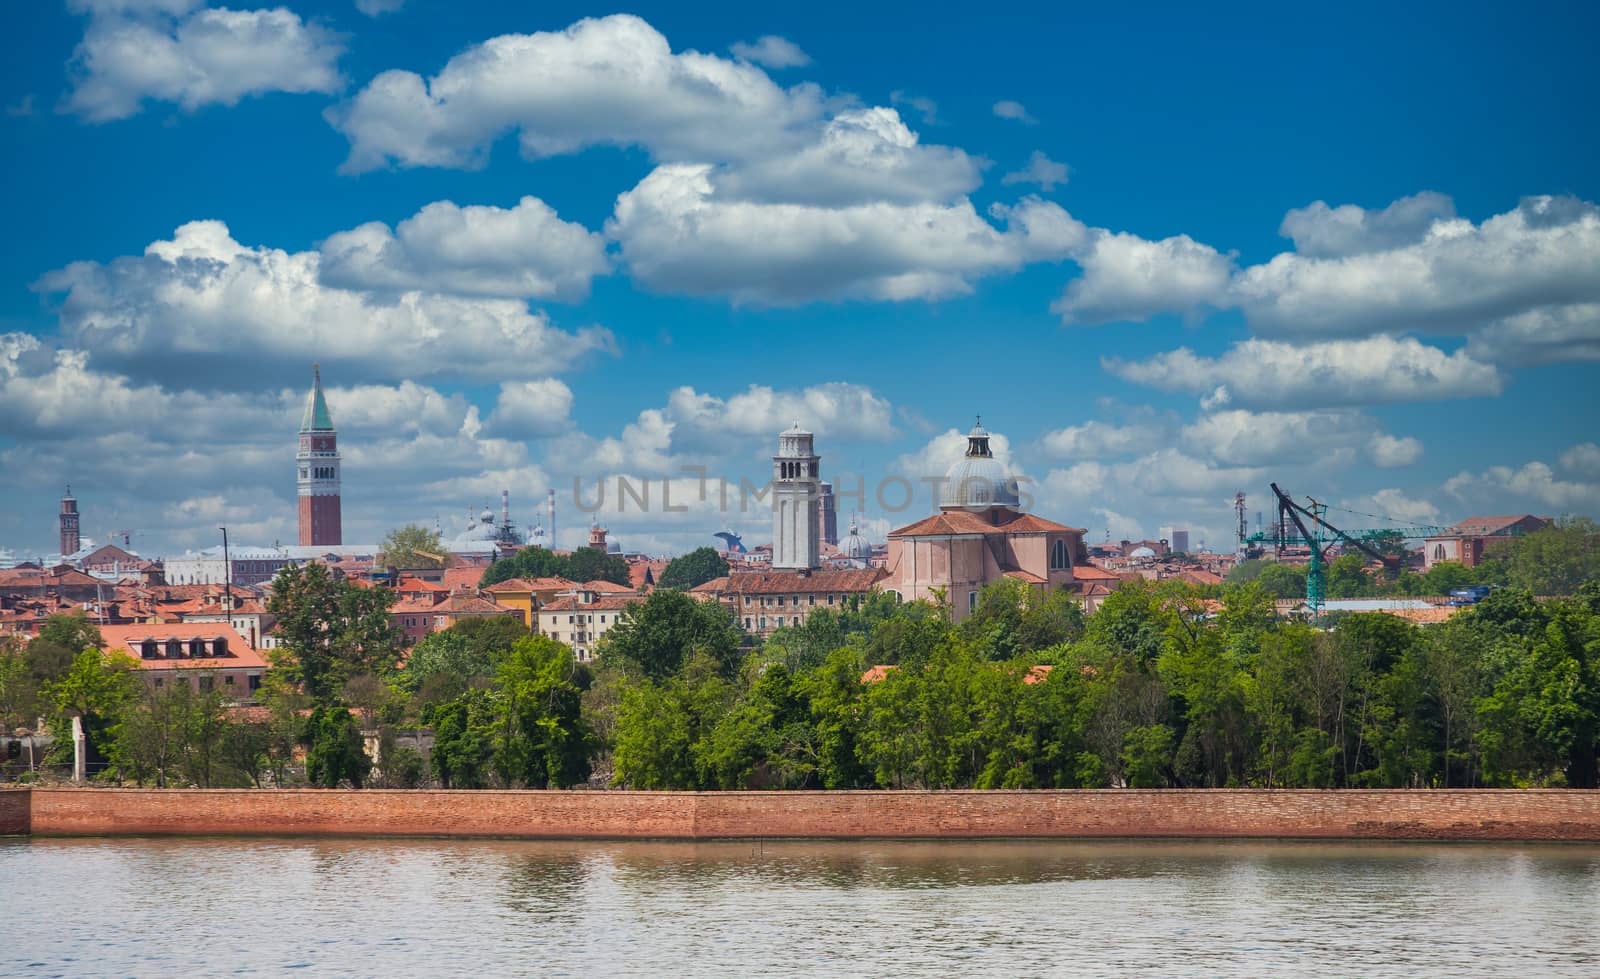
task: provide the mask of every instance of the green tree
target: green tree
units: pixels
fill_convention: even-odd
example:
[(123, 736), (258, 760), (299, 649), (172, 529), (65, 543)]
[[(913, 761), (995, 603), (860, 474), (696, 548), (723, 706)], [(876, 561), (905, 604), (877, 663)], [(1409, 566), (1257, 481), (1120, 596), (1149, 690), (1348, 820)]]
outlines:
[(729, 566), (722, 554), (710, 547), (702, 547), (671, 560), (656, 583), (658, 587), (688, 590), (712, 580), (729, 575)]
[(8, 734), (15, 728), (32, 723), (38, 712), (38, 682), (34, 675), (23, 643), (15, 636), (0, 637), (0, 734)]
[(355, 719), (347, 709), (335, 706), (319, 706), (313, 710), (306, 723), (307, 755), (307, 776), (312, 784), (326, 788), (338, 788), (343, 782), (358, 790), (371, 772), (371, 761), (365, 752), (362, 736)]
[(658, 589), (643, 602), (632, 605), (620, 614), (617, 622), (600, 641), (599, 654), (601, 662), (628, 674), (660, 679), (677, 673), (692, 656), (710, 656), (724, 676), (732, 676), (741, 661), (741, 635), (728, 611), (719, 604), (701, 601), (676, 590)]
[(125, 712), (139, 695), (140, 683), (137, 677), (138, 663), (130, 657), (118, 653), (106, 654), (90, 647), (79, 654), (66, 674), (45, 688), (43, 694), (52, 711), (49, 724), (60, 753), (70, 760), (72, 749), (71, 716), (80, 716), (86, 739), (87, 760), (91, 765), (103, 762), (109, 758), (116, 725), (120, 723)]
[(438, 533), (416, 524), (409, 524), (391, 530), (385, 537), (380, 545), (383, 564), (392, 569), (438, 569), (444, 567), (444, 550)]
[(300, 684), (316, 704), (334, 704), (347, 681), (359, 674), (387, 675), (397, 663), (400, 636), (387, 613), (396, 596), (391, 589), (366, 587), (333, 579), (324, 564), (313, 563), (287, 566), (275, 577), (268, 609), (277, 617), (276, 632), (282, 643), (282, 650), (275, 651), (274, 664), (289, 680)]
[(1510, 586), (1529, 591), (1536, 595), (1573, 595), (1584, 582), (1600, 580), (1600, 528), (1592, 519), (1581, 517), (1561, 518), (1550, 525), (1527, 535), (1491, 544), (1491, 553), (1505, 561)]
[(1303, 599), (1306, 595), (1307, 568), (1277, 563), (1268, 563), (1254, 579), (1256, 584), (1275, 597), (1282, 599)]
[(434, 728), (435, 738), (430, 760), (435, 774), (443, 788), (477, 789), (486, 787), (494, 750), (493, 742), (494, 726), (488, 691), (480, 689), (466, 691), (452, 700), (429, 708), (422, 719)]
[(494, 766), (507, 786), (519, 784), (532, 788), (569, 787), (585, 780), (589, 776), (588, 732), (581, 714), (581, 694), (570, 649), (544, 635), (521, 638), (498, 668), (491, 701), (496, 720)]
[(1330, 598), (1355, 598), (1368, 596), (1374, 594), (1374, 585), (1365, 573), (1365, 560), (1362, 554), (1346, 553), (1333, 560), (1326, 569), (1326, 595)]
[(557, 554), (543, 548), (530, 546), (521, 549), (511, 556), (495, 562), (486, 569), (480, 581), (480, 588), (513, 578), (540, 578), (557, 577), (579, 582), (603, 580), (631, 587), (629, 568), (624, 557), (587, 547), (579, 548), (569, 554)]
[(41, 625), (38, 635), (27, 644), (26, 650), (34, 680), (40, 686), (59, 679), (67, 673), (80, 653), (89, 648), (103, 649), (104, 643), (98, 627), (79, 609), (71, 612), (51, 614)]

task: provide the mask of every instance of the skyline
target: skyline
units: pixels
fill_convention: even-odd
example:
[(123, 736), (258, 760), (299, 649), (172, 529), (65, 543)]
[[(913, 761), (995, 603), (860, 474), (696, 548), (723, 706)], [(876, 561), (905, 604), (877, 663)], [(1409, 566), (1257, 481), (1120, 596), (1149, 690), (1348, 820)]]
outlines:
[[(452, 526), (510, 488), (516, 521), (530, 525), (546, 490), (609, 475), (657, 482), (696, 465), (733, 478), (763, 476), (778, 433), (796, 419), (816, 433), (824, 475), (935, 476), (958, 456), (975, 414), (995, 433), (996, 454), (1036, 486), (1037, 512), (1102, 537), (1144, 538), (1171, 524), (1226, 550), (1235, 490), (1266, 511), (1267, 483), (1408, 523), (1450, 523), (1474, 513), (1600, 514), (1600, 448), (1592, 431), (1600, 355), (1600, 214), (1592, 127), (1600, 92), (1582, 46), (1600, 24), (1594, 8), (1551, 4), (1517, 16), (1490, 6), (1322, 12), (1316, 22), (1260, 10), (1167, 12), (1157, 27), (1101, 12), (927, 23), (899, 10), (802, 13), (636, 7), (640, 15), (587, 20), (578, 8), (454, 10), (439, 2), (335, 2), (226, 13), (189, 0), (72, 0), (3, 14), (29, 46), (4, 70), (6, 205), (25, 234), (8, 236), (0, 298), (0, 548), (48, 553), (61, 488), (73, 484), (88, 538), (131, 527), (144, 554), (209, 546), (220, 522), (243, 544), (294, 540), (294, 440), (313, 361), (320, 361), (343, 456), (345, 539), (366, 542), (405, 522)], [(677, 553), (709, 542), (723, 522), (694, 511), (603, 519), (628, 550)], [(868, 508), (863, 530), (874, 539), (909, 521)], [(580, 544), (588, 523), (567, 507), (558, 546)], [(760, 511), (732, 528), (764, 541)]]

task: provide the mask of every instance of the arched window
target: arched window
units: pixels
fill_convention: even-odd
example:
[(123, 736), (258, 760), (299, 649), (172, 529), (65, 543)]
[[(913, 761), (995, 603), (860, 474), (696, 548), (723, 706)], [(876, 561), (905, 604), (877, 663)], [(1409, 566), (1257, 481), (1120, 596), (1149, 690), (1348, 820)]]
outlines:
[(1050, 570), (1064, 570), (1071, 567), (1069, 548), (1065, 539), (1058, 539), (1052, 543), (1049, 565)]
[(147, 639), (141, 642), (141, 657), (145, 659), (152, 659), (159, 657), (159, 650), (158, 645), (154, 639)]
[(170, 638), (166, 643), (166, 656), (169, 658), (182, 658), (182, 644), (180, 640), (175, 638)]
[(191, 657), (203, 658), (206, 654), (205, 645), (203, 640), (198, 638), (192, 638), (188, 644), (188, 652)]
[(1436, 544), (1433, 556), (1435, 560), (1443, 560), (1445, 556), (1443, 544)]

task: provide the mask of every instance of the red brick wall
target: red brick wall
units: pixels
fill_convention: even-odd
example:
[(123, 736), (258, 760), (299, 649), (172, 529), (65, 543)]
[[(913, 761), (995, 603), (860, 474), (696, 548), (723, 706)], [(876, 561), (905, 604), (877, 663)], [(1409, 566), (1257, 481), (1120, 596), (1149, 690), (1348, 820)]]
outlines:
[(30, 831), (30, 789), (0, 789), (0, 836), (11, 835), (27, 835)]
[[(1243, 837), (1600, 840), (1600, 793), (1564, 790), (1320, 791), (1277, 790), (1149, 791), (682, 793), (633, 792), (34, 789), (30, 829), (40, 835), (190, 834), (281, 834), (640, 838), (793, 837)], [(0, 832), (27, 832), (26, 791), (0, 792)]]

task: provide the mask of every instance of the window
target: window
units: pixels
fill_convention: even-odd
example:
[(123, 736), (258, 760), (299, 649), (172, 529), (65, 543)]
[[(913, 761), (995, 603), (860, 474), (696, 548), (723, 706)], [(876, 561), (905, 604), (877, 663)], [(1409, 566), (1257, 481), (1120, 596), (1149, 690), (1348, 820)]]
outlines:
[(1052, 544), (1050, 553), (1049, 570), (1064, 570), (1071, 567), (1069, 548), (1065, 539), (1057, 539)]
[(213, 655), (218, 656), (224, 656), (228, 655), (228, 647), (226, 637), (218, 637), (213, 643)]
[(258, 690), (261, 684), (261, 677), (258, 675), (250, 675), (248, 678), (248, 686), (250, 691), (254, 692)]
[(831, 606), (835, 604), (835, 595), (829, 593), (827, 603)]
[(231, 687), (235, 685), (235, 677), (231, 675), (224, 676), (224, 684)]
[(759, 628), (764, 631), (767, 627), (767, 620), (765, 616), (761, 616), (759, 619)]
[(164, 679), (159, 677), (154, 679), (154, 687), (158, 689), (164, 687)]
[[(146, 639), (140, 645), (141, 653), (141, 657), (145, 659), (150, 659), (155, 658), (159, 655), (159, 651), (157, 643), (151, 639)], [(158, 686), (160, 681), (158, 680)]]
[(978, 592), (975, 590), (969, 591), (968, 598), (968, 612), (971, 613), (976, 610), (978, 603)]
[(798, 607), (800, 603), (800, 595), (792, 596), (791, 603), (792, 606)]
[(744, 618), (744, 627), (747, 631), (751, 628), (752, 619), (748, 616)]
[(1445, 556), (1445, 550), (1442, 544), (1437, 544), (1434, 549), (1433, 558), (1436, 560), (1443, 560)]
[(784, 626), (784, 616), (777, 616), (777, 626), (780, 628)]
[(180, 640), (174, 638), (167, 640), (166, 647), (166, 654), (167, 658), (181, 658), (182, 654), (182, 644)]
[(816, 605), (816, 594), (811, 594), (807, 596), (808, 600), (808, 605)]

